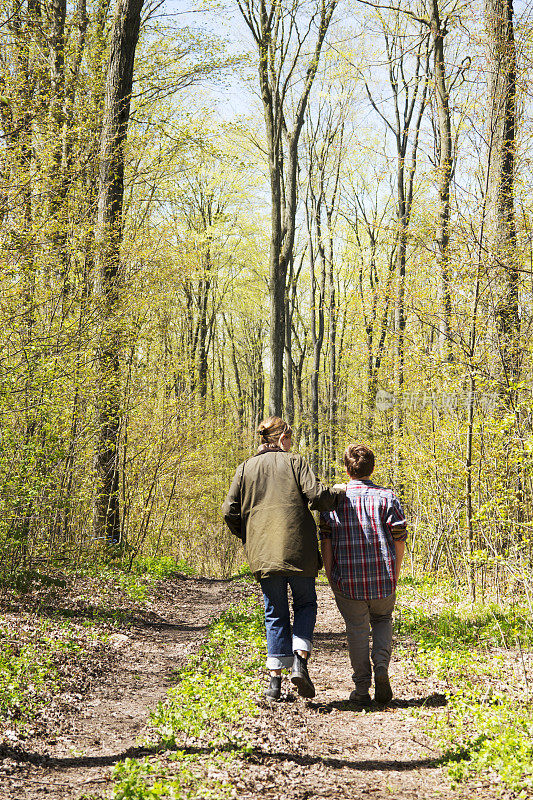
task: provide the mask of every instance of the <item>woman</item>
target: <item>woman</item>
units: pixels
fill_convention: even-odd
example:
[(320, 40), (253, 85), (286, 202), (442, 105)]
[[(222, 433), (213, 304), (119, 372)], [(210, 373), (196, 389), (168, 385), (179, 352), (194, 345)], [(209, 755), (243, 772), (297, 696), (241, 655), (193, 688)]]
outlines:
[[(259, 424), (258, 430), (261, 440), (257, 453), (238, 467), (223, 507), (224, 518), (232, 533), (242, 540), (250, 569), (260, 583), (264, 599), (268, 654), (267, 663), (271, 678), (266, 697), (275, 700), (281, 698), (281, 668), (292, 668), (291, 679), (301, 697), (314, 698), (315, 689), (308, 672), (307, 661), (310, 654), (317, 609), (315, 579), (322, 564), (319, 553), (316, 526), (310, 510), (328, 511), (336, 508), (340, 498), (345, 496), (343, 490), (330, 490), (319, 483), (307, 462), (299, 455), (291, 452), (292, 428), (279, 417), (270, 417)], [(288, 585), (292, 589), (294, 624), (291, 632), (288, 598)]]

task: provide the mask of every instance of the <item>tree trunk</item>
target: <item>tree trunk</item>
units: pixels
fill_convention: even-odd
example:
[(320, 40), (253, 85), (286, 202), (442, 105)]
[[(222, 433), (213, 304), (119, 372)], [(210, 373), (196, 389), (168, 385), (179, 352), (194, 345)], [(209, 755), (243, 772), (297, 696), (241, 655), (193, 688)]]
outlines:
[[(320, 199), (311, 198), (311, 207), (309, 211), (314, 219), (316, 230), (316, 253), (318, 260), (314, 256), (314, 247), (311, 238), (311, 219), (309, 224), (310, 281), (311, 285), (311, 333), (312, 363), (310, 383), (310, 462), (315, 474), (319, 469), (319, 381), (322, 349), (324, 338), (324, 309), (326, 274), (326, 268), (324, 248), (322, 237)], [(319, 275), (318, 288), (316, 274), (317, 260), (319, 265)]]
[(270, 359), (271, 363), (269, 409), (270, 415), (281, 415), (283, 411), (283, 368), (286, 335), (285, 320), (285, 303), (287, 272), (293, 253), (296, 220), (298, 151), (299, 140), (310, 93), (316, 74), (324, 42), (337, 0), (317, 3), (315, 13), (316, 37), (312, 53), (305, 56), (304, 72), (301, 82), (302, 87), (294, 102), (294, 110), (289, 112), (287, 98), (295, 95), (288, 89), (300, 55), (299, 48), (293, 62), (287, 55), (292, 36), (302, 37), (297, 18), (300, 6), (297, 1), (287, 9), (272, 1), (268, 8), (266, 0), (237, 1), (241, 12), (257, 44), (259, 58), (258, 73), (265, 120), (271, 195), (271, 236), (269, 266), (270, 314)]
[(328, 461), (328, 480), (332, 481), (335, 475), (337, 458), (337, 409), (338, 405), (337, 396), (337, 323), (336, 290), (335, 286), (333, 236), (331, 217), (328, 217), (329, 238), (328, 259), (329, 318), (329, 386), (328, 409), (328, 429), (329, 433), (328, 440), (329, 444)]
[(202, 405), (205, 409), (205, 402), (207, 394), (208, 364), (208, 351), (209, 347), (208, 340), (209, 324), (207, 311), (209, 295), (211, 287), (211, 257), (210, 248), (208, 244), (205, 255), (204, 264), (204, 274), (199, 283), (198, 296), (198, 345), (197, 349), (198, 367), (198, 390)]
[[(65, 101), (65, 42), (66, 0), (50, 0), (47, 4), (47, 14), (50, 20), (49, 49), (50, 71), (50, 103), (49, 114), (52, 149), (49, 171), (48, 200), (48, 214), (50, 257), (49, 273), (52, 279), (54, 275), (59, 278), (61, 295), (63, 299), (66, 293), (67, 271), (67, 212), (66, 203), (68, 182), (62, 168), (63, 136)], [(51, 301), (50, 313), (52, 317), (55, 310), (55, 302)]]
[(294, 420), (294, 372), (292, 356), (292, 328), (293, 322), (289, 296), (288, 293), (286, 298), (285, 321), (286, 328), (285, 351), (285, 368), (286, 372), (285, 383), (285, 415), (289, 424), (293, 426)]
[(447, 29), (441, 24), (438, 0), (432, 0), (431, 17), (431, 28), (433, 40), (434, 70), (437, 100), (439, 140), (438, 201), (438, 217), (436, 233), (437, 257), (440, 273), (440, 298), (439, 347), (442, 360), (450, 362), (452, 358), (450, 323), (451, 315), (451, 299), (449, 265), (450, 211), (450, 188), (452, 172), (452, 149), (451, 118), (449, 104), (449, 94), (446, 79), (444, 51), (444, 37)]
[(283, 412), (283, 360), (285, 345), (285, 303), (287, 264), (281, 259), (281, 244), (282, 240), (281, 223), (282, 204), (281, 183), (281, 167), (278, 153), (272, 151), (270, 155), (271, 191), (271, 236), (269, 278), (270, 302), (270, 344), (271, 364), (269, 402), (269, 415), (281, 416)]
[[(393, 409), (394, 453), (394, 477), (395, 489), (399, 495), (403, 495), (404, 486), (403, 465), (403, 450), (402, 443), (404, 424), (403, 402), (405, 347), (405, 329), (406, 323), (405, 308), (406, 259), (408, 218), (405, 212), (405, 199), (400, 195), (399, 204), (399, 215), (398, 222), (399, 226), (397, 248), (396, 269), (398, 284), (394, 318), (395, 324), (396, 345), (395, 360), (395, 388), (396, 402)], [(401, 194), (403, 193), (403, 180)]]
[(99, 395), (97, 399), (98, 436), (95, 460), (97, 482), (93, 520), (95, 536), (117, 544), (120, 538), (119, 475), (119, 438), (121, 415), (120, 357), (121, 339), (120, 307), (122, 276), (120, 250), (122, 235), (122, 215), (124, 192), (124, 152), (129, 119), (135, 53), (139, 35), (143, 0), (118, 0), (113, 26), (110, 57), (107, 73), (99, 159), (97, 219), (95, 233), (96, 258), (95, 263), (95, 293), (100, 304), (101, 333), (97, 356)]
[(372, 327), (367, 334), (368, 357), (367, 362), (367, 418), (366, 422), (367, 434), (371, 439), (374, 427), (374, 419), (378, 389), (378, 382), (389, 325), (389, 318), (393, 287), (393, 281), (395, 266), (395, 254), (390, 254), (385, 293), (385, 305), (380, 319), (379, 338), (375, 353), (373, 351), (374, 328), (377, 321), (376, 309), (378, 296), (377, 291), (377, 284), (374, 290)]
[(513, 0), (485, 0), (485, 16), (488, 36), (490, 116), (488, 173), (486, 214), (487, 218), (487, 247), (490, 272), (496, 276), (494, 309), (498, 351), (500, 356), (499, 377), (502, 388), (507, 392), (519, 373), (519, 345), (520, 325), (518, 292), (519, 284), (516, 257), (516, 233), (514, 203), (514, 180), (516, 137), (516, 53), (513, 24)]
[(394, 317), (396, 342), (394, 363), (395, 403), (393, 409), (393, 440), (394, 448), (393, 461), (395, 490), (401, 497), (404, 488), (403, 450), (404, 418), (403, 404), (406, 318), (405, 307), (407, 245), (411, 214), (420, 130), (426, 104), (429, 72), (429, 44), (425, 35), (420, 36), (415, 59), (415, 68), (412, 78), (407, 78), (404, 66), (407, 53), (401, 42), (389, 38), (388, 33), (384, 31), (388, 59), (389, 77), (394, 107), (394, 123), (389, 122), (373, 99), (367, 84), (367, 94), (374, 109), (393, 133), (396, 143), (397, 182), (396, 191), (397, 213), (397, 227), (395, 247), (395, 267), (397, 279), (397, 291)]
[[(36, 337), (38, 310), (36, 303), (36, 280), (34, 200), (34, 160), (33, 122), (35, 114), (35, 91), (37, 75), (29, 42), (42, 25), (40, 5), (32, 0), (28, 0), (26, 16), (22, 2), (14, 6), (10, 26), (15, 34), (16, 44), (12, 66), (17, 79), (17, 86), (12, 100), (0, 102), (0, 121), (5, 148), (5, 161), (6, 193), (3, 199), (4, 209), (11, 218), (11, 241), (13, 262), (18, 268), (20, 291), (20, 328), (18, 333), (23, 351), (28, 354), (24, 375), (22, 419), (24, 450), (33, 451), (32, 443), (37, 433), (41, 407), (37, 377), (42, 353)], [(20, 558), (25, 558), (34, 510), (34, 501), (30, 492), (15, 502), (13, 517), (8, 529), (18, 542)], [(31, 480), (28, 469), (35, 469), (30, 460), (22, 459), (22, 480)], [(0, 89), (4, 91), (5, 79), (0, 75)], [(15, 194), (8, 189), (11, 183)]]

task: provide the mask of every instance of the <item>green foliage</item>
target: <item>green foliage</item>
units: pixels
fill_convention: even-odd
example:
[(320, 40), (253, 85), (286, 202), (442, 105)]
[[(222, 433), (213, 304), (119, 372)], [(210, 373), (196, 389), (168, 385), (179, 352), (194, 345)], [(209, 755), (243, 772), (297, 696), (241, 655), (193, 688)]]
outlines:
[(118, 558), (114, 556), (106, 559), (95, 557), (94, 562), (82, 570), (77, 570), (78, 574), (85, 574), (118, 585), (127, 598), (136, 604), (145, 605), (150, 599), (151, 593), (157, 581), (194, 575), (196, 571), (184, 561), (177, 561), (173, 558), (168, 556), (156, 557), (138, 557), (132, 561), (127, 561), (124, 557)]
[(18, 592), (25, 593), (35, 588), (48, 587), (57, 587), (64, 588), (66, 585), (66, 579), (45, 574), (33, 569), (21, 570), (14, 574), (0, 581), (0, 585), (7, 586), (13, 588)]
[[(47, 648), (38, 651), (33, 645), (28, 645), (17, 648), (11, 643), (3, 641), (0, 651), (0, 710), (2, 717), (10, 719), (30, 718), (34, 716), (39, 706), (37, 698), (45, 683), (46, 679), (52, 678), (53, 651)], [(4, 640), (5, 633), (0, 630), (0, 637)]]
[(242, 579), (251, 581), (255, 579), (252, 573), (248, 564), (243, 562), (239, 567), (236, 572), (232, 577), (236, 579)]
[(140, 557), (133, 562), (132, 571), (138, 574), (146, 574), (157, 580), (162, 580), (182, 575), (192, 576), (196, 574), (194, 568), (188, 565), (185, 560), (176, 561), (173, 557), (161, 556), (159, 557)]
[(116, 573), (119, 581), (124, 592), (131, 600), (143, 604), (149, 600), (150, 588), (159, 580), (169, 579), (185, 575), (192, 576), (196, 571), (183, 560), (177, 561), (170, 557), (162, 556), (160, 557), (141, 557), (133, 561), (130, 571)]
[(502, 783), (515, 791), (533, 788), (533, 712), (530, 706), (513, 700), (505, 693), (488, 691), (482, 688), (465, 688), (449, 695), (447, 718), (439, 721), (435, 732), (445, 750), (443, 759), (447, 765), (450, 776), (455, 783), (480, 773), (498, 775)]
[(201, 650), (199, 655), (180, 675), (179, 685), (169, 692), (169, 699), (159, 703), (156, 711), (151, 715), (150, 724), (167, 745), (176, 746), (181, 737), (204, 741), (211, 746), (229, 744), (233, 747), (244, 747), (246, 743), (236, 725), (240, 719), (255, 714), (254, 698), (258, 688), (254, 675), (261, 664), (264, 648), (264, 630), (261, 611), (246, 604), (241, 604), (224, 613), (211, 627), (208, 640)]
[[(178, 751), (170, 757), (174, 763), (170, 768), (159, 761), (154, 763), (148, 759), (141, 760), (127, 759), (115, 767), (114, 776), (118, 781), (113, 790), (112, 800), (157, 800), (163, 798), (194, 800), (222, 800), (233, 796), (232, 787), (225, 781), (199, 776), (193, 767), (198, 767), (199, 757)], [(212, 754), (211, 767), (223, 766), (228, 759), (227, 754)]]
[(446, 609), (438, 613), (428, 614), (419, 609), (412, 607), (403, 608), (397, 623), (398, 632), (415, 636), (422, 647), (462, 650), (470, 650), (481, 645), (505, 647), (519, 643), (528, 647), (533, 645), (533, 626), (528, 618), (528, 609), (513, 607), (505, 611), (496, 606), (490, 606), (477, 613), (462, 615), (451, 609)]
[(200, 651), (180, 673), (178, 685), (169, 691), (168, 698), (150, 715), (150, 725), (160, 743), (170, 749), (191, 742), (208, 748), (208, 755), (187, 754), (179, 749), (169, 757), (173, 763), (163, 765), (160, 761), (127, 759), (114, 769), (115, 784), (112, 796), (113, 800), (155, 800), (159, 797), (188, 800), (221, 800), (235, 796), (226, 778), (216, 776), (216, 771), (238, 754), (244, 755), (249, 751), (250, 743), (241, 723), (244, 718), (256, 715), (255, 697), (259, 689), (256, 673), (264, 658), (264, 631), (263, 616), (255, 601), (234, 605), (210, 626), (208, 638)]
[(51, 695), (60, 690), (63, 680), (61, 665), (65, 659), (80, 657), (95, 640), (95, 633), (86, 630), (82, 636), (66, 626), (41, 621), (35, 626), (20, 626), (17, 636), (7, 625), (0, 625), (0, 717), (5, 721), (15, 722), (18, 727), (22, 727), (33, 718), (49, 701)]
[(224, 664), (221, 671), (214, 674), (192, 671), (182, 677), (178, 686), (170, 692), (168, 701), (159, 704), (156, 712), (151, 715), (150, 723), (156, 730), (165, 744), (172, 746), (183, 736), (187, 739), (201, 740), (212, 746), (222, 746), (228, 744), (235, 746), (242, 746), (243, 742), (240, 732), (232, 727), (242, 718), (253, 713), (254, 705), (250, 695), (251, 679), (241, 674), (234, 668)]
[(462, 613), (453, 600), (440, 598), (431, 585), (423, 581), (417, 583), (417, 589), (422, 591), (422, 604), (439, 603), (440, 609), (429, 613), (418, 606), (421, 599), (411, 590), (415, 583), (404, 579), (405, 592), (402, 596), (400, 617), (397, 630), (413, 639), (416, 646), (415, 651), (401, 647), (403, 657), (412, 658), (417, 673), (425, 678), (431, 677), (445, 683), (447, 700), (446, 715), (431, 714), (427, 727), (428, 733), (435, 737), (443, 751), (442, 761), (446, 765), (452, 781), (456, 783), (481, 773), (514, 791), (533, 789), (533, 713), (525, 675), (523, 687), (518, 686), (514, 669), (507, 663), (511, 648), (530, 647), (533, 642), (533, 630), (525, 609), (515, 606), (503, 608), (497, 606), (468, 608)]
[(146, 579), (142, 576), (132, 573), (127, 572), (123, 573), (119, 572), (116, 576), (122, 590), (129, 599), (134, 602), (143, 605), (149, 600), (149, 586), (151, 582), (150, 578)]

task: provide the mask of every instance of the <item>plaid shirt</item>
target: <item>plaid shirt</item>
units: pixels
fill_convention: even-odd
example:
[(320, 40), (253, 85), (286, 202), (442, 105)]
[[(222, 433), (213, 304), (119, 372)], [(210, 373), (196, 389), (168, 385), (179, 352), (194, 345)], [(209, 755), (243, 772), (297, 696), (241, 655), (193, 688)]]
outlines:
[(351, 480), (348, 484), (344, 503), (336, 511), (322, 514), (320, 524), (320, 536), (332, 540), (333, 561), (331, 579), (340, 592), (355, 599), (364, 600), (383, 598), (392, 594), (396, 588), (395, 565), (396, 561), (394, 541), (405, 541), (407, 537), (405, 516), (399, 500), (391, 490), (376, 485), (369, 481)]

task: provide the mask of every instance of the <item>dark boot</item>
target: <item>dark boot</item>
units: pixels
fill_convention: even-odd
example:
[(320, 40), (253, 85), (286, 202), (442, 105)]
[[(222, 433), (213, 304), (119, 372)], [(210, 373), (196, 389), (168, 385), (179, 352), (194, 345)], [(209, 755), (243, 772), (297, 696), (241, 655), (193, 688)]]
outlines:
[(274, 675), (270, 677), (270, 683), (268, 688), (265, 692), (265, 698), (276, 701), (280, 699), (281, 691), (281, 676)]
[(350, 702), (352, 702), (360, 709), (362, 709), (370, 707), (372, 702), (369, 692), (362, 693), (358, 693), (357, 690), (353, 690), (350, 694), (349, 698)]
[(299, 695), (308, 699), (315, 697), (315, 688), (309, 676), (307, 665), (307, 659), (304, 658), (297, 653), (295, 653), (291, 677), (291, 681), (296, 687)]
[(386, 705), (392, 700), (393, 694), (387, 670), (380, 670), (374, 674), (375, 692), (375, 697), (374, 695), (375, 702), (381, 705)]

